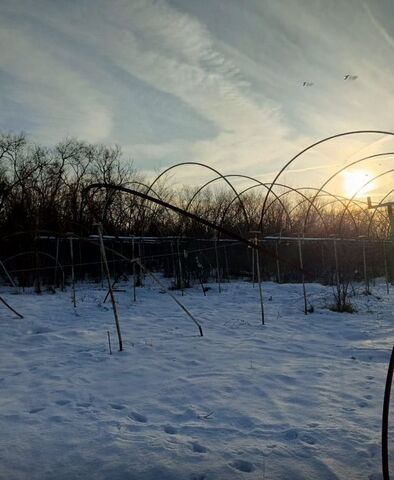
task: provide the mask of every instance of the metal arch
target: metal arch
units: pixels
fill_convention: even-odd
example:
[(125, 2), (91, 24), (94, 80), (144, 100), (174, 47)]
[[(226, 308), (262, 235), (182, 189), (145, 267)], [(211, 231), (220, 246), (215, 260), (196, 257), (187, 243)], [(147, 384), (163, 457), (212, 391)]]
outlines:
[[(359, 208), (360, 208), (361, 213), (364, 213), (367, 218), (368, 222), (369, 222), (371, 217), (368, 213), (368, 208), (365, 208), (365, 206), (368, 206), (368, 203), (364, 201), (356, 199), (353, 199), (352, 203), (358, 207)], [(386, 220), (386, 218), (384, 214), (381, 210), (379, 210), (376, 212), (381, 218), (381, 220)]]
[[(379, 208), (374, 208), (374, 209), (370, 218), (370, 221), (368, 227), (368, 237), (369, 235), (370, 229), (375, 215), (378, 211), (383, 215)], [(379, 207), (387, 198), (390, 194), (394, 192), (394, 188), (393, 188), (384, 196), (376, 206)]]
[(3, 262), (5, 263), (14, 259), (18, 257), (30, 255), (34, 255), (39, 254), (50, 258), (55, 261), (55, 263), (61, 270), (64, 278), (64, 270), (62, 264), (53, 256), (45, 252), (41, 251), (27, 251), (25, 252), (21, 252), (19, 253), (6, 258)]
[[(287, 195), (291, 193), (295, 193), (303, 197), (303, 201), (302, 202), (307, 201), (316, 211), (321, 221), (326, 232), (326, 234), (328, 233), (328, 229), (326, 224), (319, 210), (315, 205), (311, 203), (311, 199), (310, 199), (299, 190), (301, 190), (308, 189), (306, 188), (293, 188), (289, 186), (282, 184), (275, 184), (278, 186), (283, 187), (289, 189), (286, 191), (279, 195), (279, 197), (281, 197)], [(266, 209), (266, 213), (272, 204), (274, 204), (276, 200), (273, 200), (268, 206)], [(306, 225), (304, 221), (303, 235), (305, 232)], [(292, 211), (297, 207), (298, 207), (301, 202), (300, 203), (295, 206), (291, 211)]]
[[(309, 204), (308, 211), (313, 206), (317, 212), (320, 217), (320, 210), (314, 205), (314, 201), (317, 199), (319, 194), (323, 193), (333, 198), (337, 201), (341, 203), (346, 209), (346, 206), (343, 200), (347, 200), (346, 198), (341, 196), (335, 195), (330, 192), (312, 187), (300, 187), (292, 189), (297, 193), (301, 195), (300, 190), (313, 190), (318, 192), (312, 200), (307, 197)], [(355, 220), (349, 208), (347, 213), (349, 213), (353, 221), (355, 227), (357, 230), (357, 225)], [(307, 224), (307, 215), (305, 218), (303, 231), (305, 231)], [(286, 195), (291, 192), (287, 191), (288, 192), (283, 192), (280, 196)], [(275, 200), (273, 200), (266, 209), (267, 212), (268, 209)], [(283, 186), (291, 188), (281, 184), (275, 184), (278, 186)], [(324, 221), (321, 216), (322, 223), (325, 225)], [(328, 230), (326, 227), (326, 234)]]
[[(318, 195), (320, 190), (323, 190), (326, 185), (338, 175), (342, 172), (355, 165), (364, 161), (374, 158), (389, 155), (394, 155), (394, 152), (385, 152), (383, 153), (375, 154), (364, 157), (360, 159), (358, 159), (343, 167), (342, 167), (333, 174), (322, 184), (317, 193), (316, 196)], [(308, 217), (309, 213), (309, 208), (306, 214), (306, 218)]]
[[(222, 176), (227, 178), (232, 177), (236, 177), (251, 180), (258, 184), (246, 189), (239, 193), (239, 197), (251, 188), (262, 186), (268, 189), (268, 185), (264, 183), (253, 177), (245, 175), (239, 174), (230, 174)], [(188, 211), (192, 203), (199, 193), (205, 188), (212, 183), (220, 179), (222, 177), (217, 177), (207, 182), (203, 185), (195, 192), (185, 208), (186, 211)], [(274, 191), (273, 194), (277, 200), (281, 203), (283, 210), (287, 211), (284, 205)], [(231, 200), (230, 205), (234, 202), (237, 197), (235, 197)], [(250, 225), (250, 221), (248, 219), (248, 225)], [(289, 218), (290, 222), (291, 224), (291, 220)], [(221, 225), (223, 222), (221, 220)]]
[[(339, 200), (333, 199), (323, 205), (320, 206), (320, 209), (319, 207), (314, 205), (314, 207), (318, 213), (320, 218), (322, 220), (326, 235), (328, 235), (328, 229), (325, 221), (323, 221), (323, 217), (321, 213), (321, 209), (329, 205), (338, 201)], [(309, 200), (309, 202), (310, 202), (309, 198), (308, 200), (304, 198), (289, 211), (289, 214), (293, 213), (298, 207)], [(303, 236), (305, 235), (306, 227), (305, 223), (304, 222), (303, 232)], [(287, 192), (285, 193), (289, 193), (291, 192)]]
[(83, 195), (88, 198), (88, 205), (91, 205), (88, 194), (91, 189), (107, 188), (116, 190), (138, 196), (144, 199), (160, 205), (173, 211), (179, 214), (187, 217), (204, 225), (228, 236), (252, 248), (257, 249), (264, 255), (267, 255), (273, 258), (278, 259), (291, 266), (298, 271), (302, 273), (308, 273), (306, 270), (295, 263), (279, 256), (267, 249), (261, 245), (257, 245), (253, 242), (236, 233), (219, 226), (210, 221), (196, 215), (183, 209), (164, 201), (159, 200), (153, 197), (141, 192), (117, 185), (102, 183), (93, 183), (83, 188)]
[[(163, 200), (161, 196), (152, 188), (148, 185), (140, 181), (136, 180), (134, 180), (127, 182), (123, 183), (124, 186), (135, 184), (144, 187), (146, 190), (146, 192), (151, 191), (154, 193), (159, 200)], [(141, 203), (138, 210), (138, 214), (141, 219), (141, 212), (143, 209), (143, 204)], [(158, 212), (155, 212), (151, 207), (150, 209), (154, 216), (158, 214)], [(141, 235), (144, 230), (144, 225), (141, 225)], [(143, 222), (145, 219), (144, 217)]]
[[(258, 185), (253, 185), (248, 187), (239, 193), (240, 196), (252, 189), (257, 188), (262, 186), (266, 188), (268, 186), (258, 181)], [(232, 197), (234, 198), (229, 202), (224, 211), (220, 222), (220, 225), (224, 224), (223, 223), (228, 210), (233, 203), (235, 201), (236, 197)], [(278, 200), (286, 214), (289, 222), (291, 225), (291, 218), (287, 209), (283, 203), (280, 199), (281, 194), (280, 196), (274, 195), (276, 196), (276, 200)]]
[(322, 139), (310, 145), (302, 150), (290, 159), (281, 169), (277, 174), (272, 182), (270, 186), (263, 204), (262, 209), (260, 223), (260, 228), (262, 231), (263, 222), (263, 218), (265, 211), (266, 202), (269, 195), (281, 174), (298, 158), (306, 152), (319, 145), (325, 142), (329, 141), (333, 139), (351, 135), (362, 134), (380, 134), (385, 135), (394, 136), (394, 132), (387, 131), (381, 130), (357, 130), (353, 131), (349, 131), (329, 136)]
[[(375, 180), (387, 174), (392, 173), (394, 172), (394, 169), (390, 169), (374, 177), (360, 187), (353, 195), (349, 200), (349, 204), (352, 200), (353, 202), (354, 197), (359, 194), (359, 192), (369, 184)], [(342, 226), (343, 218), (343, 214), (342, 214), (339, 226), (339, 231), (341, 230)]]
[[(123, 185), (125, 186), (134, 184), (139, 185), (146, 188), (148, 191), (150, 186), (142, 182), (135, 180), (132, 181), (126, 182)], [(153, 216), (151, 222), (152, 224), (153, 219), (157, 214), (158, 216), (158, 212), (154, 210), (150, 207), (146, 207), (152, 212)], [(159, 200), (162, 200), (161, 196), (154, 190), (152, 189), (150, 190), (156, 195)], [(138, 211), (139, 216), (142, 209), (142, 205), (140, 205)], [(141, 226), (141, 235), (144, 230), (143, 226)], [(129, 217), (129, 221), (130, 223), (131, 216), (130, 214)]]
[(186, 207), (185, 206), (185, 210), (188, 210), (190, 208), (191, 204), (200, 192), (212, 183), (219, 180), (224, 177), (227, 178), (234, 177), (243, 178), (254, 181), (254, 182), (262, 184), (262, 182), (261, 182), (255, 178), (250, 176), (239, 174), (229, 174), (227, 175), (223, 175), (222, 177), (220, 176), (210, 180), (197, 189), (197, 191), (193, 194)]
[[(266, 210), (267, 212), (271, 205), (278, 201), (280, 203), (288, 218), (290, 225), (292, 225), (292, 220), (289, 212), (283, 203), (280, 199), (284, 196), (292, 192), (295, 192), (304, 198), (304, 200), (310, 202), (310, 199), (296, 189), (287, 185), (283, 184), (276, 184), (277, 186), (287, 188), (288, 190), (278, 195), (274, 194), (276, 198), (269, 205)], [(268, 187), (264, 184), (260, 184), (258, 185), (251, 186), (246, 189), (239, 194), (241, 195), (254, 188), (261, 186)], [(316, 206), (314, 206), (318, 215), (319, 216), (327, 233), (327, 228), (324, 220), (322, 216)], [(226, 212), (227, 210), (235, 199), (233, 199), (227, 207)], [(224, 221), (224, 213), (220, 224), (221, 226)]]
[[(164, 175), (173, 169), (176, 168), (187, 165), (191, 165), (200, 166), (208, 169), (214, 172), (227, 183), (237, 197), (243, 211), (244, 216), (247, 224), (249, 223), (245, 207), (242, 201), (239, 197), (238, 193), (230, 181), (218, 171), (212, 167), (202, 163), (196, 162), (183, 162), (169, 167), (157, 176), (151, 184), (148, 191), (144, 194), (147, 195), (149, 194), (154, 184)], [(144, 198), (143, 200), (142, 204), (144, 202)]]

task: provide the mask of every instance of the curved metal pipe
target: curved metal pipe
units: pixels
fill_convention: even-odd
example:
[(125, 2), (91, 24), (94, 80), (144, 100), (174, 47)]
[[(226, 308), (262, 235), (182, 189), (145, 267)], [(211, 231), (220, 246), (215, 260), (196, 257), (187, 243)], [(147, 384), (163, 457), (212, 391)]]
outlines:
[[(342, 167), (333, 174), (323, 183), (319, 189), (319, 191), (324, 189), (329, 182), (331, 181), (338, 175), (349, 168), (355, 165), (373, 158), (390, 155), (394, 155), (394, 152), (385, 152), (383, 153), (375, 154), (364, 157), (360, 159), (358, 159), (343, 167)], [(309, 212), (309, 208), (306, 214), (306, 219), (308, 218)], [(318, 191), (316, 195), (318, 195)]]
[[(151, 189), (156, 182), (164, 175), (173, 169), (187, 165), (202, 166), (200, 167), (206, 168), (212, 171), (225, 181), (228, 185), (233, 191), (236, 196), (238, 196), (238, 193), (230, 181), (218, 171), (212, 167), (209, 166), (202, 163), (196, 162), (183, 162), (169, 167), (157, 176), (151, 184), (149, 190), (144, 194), (148, 195)], [(238, 197), (245, 219), (247, 225), (249, 224), (247, 215), (246, 210), (241, 199)], [(143, 200), (142, 204), (145, 201)]]
[(338, 134), (332, 135), (318, 141), (310, 145), (302, 150), (290, 159), (280, 170), (275, 177), (273, 181), (270, 186), (263, 204), (262, 208), (260, 224), (260, 228), (262, 231), (263, 222), (263, 218), (265, 211), (266, 202), (269, 195), (281, 174), (298, 158), (306, 152), (319, 145), (333, 139), (340, 138), (346, 136), (362, 134), (380, 134), (385, 135), (394, 136), (393, 132), (381, 130), (357, 130), (355, 131), (349, 131)]

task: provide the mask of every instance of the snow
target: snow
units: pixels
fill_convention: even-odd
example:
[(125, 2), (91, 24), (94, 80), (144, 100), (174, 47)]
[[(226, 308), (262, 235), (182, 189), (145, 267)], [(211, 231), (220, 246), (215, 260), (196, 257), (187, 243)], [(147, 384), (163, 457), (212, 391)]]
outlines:
[[(71, 291), (37, 295), (30, 293), (15, 295), (3, 287), (1, 295), (26, 317), (22, 321), (0, 307), (0, 479), (52, 480), (97, 479), (104, 480), (325, 479), (381, 478), (380, 454), (381, 414), (386, 371), (394, 338), (393, 301), (383, 285), (374, 287), (375, 296), (358, 296), (354, 301), (357, 307), (356, 314), (337, 314), (325, 308), (332, 298), (331, 288), (313, 284), (306, 286), (315, 310), (312, 315), (304, 316), (301, 285), (263, 284), (267, 325), (261, 326), (258, 288), (241, 281), (222, 285), (222, 294), (213, 283), (205, 298), (199, 286), (175, 295), (203, 324), (204, 337), (199, 337), (197, 328), (173, 300), (152, 284), (138, 290), (136, 303), (128, 284), (121, 285), (123, 292), (116, 292), (125, 351), (118, 352), (111, 304), (103, 304), (105, 288), (90, 284), (77, 285), (77, 308), (72, 307)], [(113, 355), (108, 353), (107, 330), (111, 332)]]

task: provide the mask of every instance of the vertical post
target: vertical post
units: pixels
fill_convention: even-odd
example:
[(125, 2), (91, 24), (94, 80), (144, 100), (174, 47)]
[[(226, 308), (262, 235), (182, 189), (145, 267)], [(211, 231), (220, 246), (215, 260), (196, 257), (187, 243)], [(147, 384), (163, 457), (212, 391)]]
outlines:
[[(265, 325), (265, 321), (264, 308), (262, 291), (261, 280), (260, 262), (259, 259), (259, 251), (257, 247), (255, 252), (256, 256), (256, 265), (257, 277), (258, 281), (259, 293), (261, 308), (262, 325)], [(256, 234), (255, 236), (255, 242), (256, 248), (258, 245), (258, 239)]]
[[(36, 269), (36, 278), (35, 293), (40, 294), (42, 293), (41, 288), (40, 261), (38, 246), (38, 233), (36, 228), (36, 232), (34, 238), (35, 255)], [(38, 217), (36, 220), (37, 224), (38, 222)]]
[(172, 240), (170, 243), (171, 247), (172, 271), (172, 276), (174, 279), (175, 282), (176, 280), (176, 271), (175, 260), (174, 245)]
[(322, 277), (324, 280), (324, 276), (326, 268), (325, 256), (324, 247), (325, 247), (324, 240), (321, 240), (321, 264), (322, 268), (321, 269)]
[(338, 256), (337, 249), (337, 242), (336, 238), (334, 238), (333, 242), (334, 250), (335, 264), (336, 280), (337, 290), (339, 293), (340, 289), (340, 285), (339, 268)]
[(226, 270), (227, 282), (230, 282), (230, 278), (229, 267), (228, 258), (227, 247), (225, 244), (224, 248), (224, 252), (225, 262)]
[[(145, 252), (145, 248), (144, 241), (143, 237), (140, 237), (139, 246), (139, 257), (142, 262)], [(141, 281), (141, 286), (145, 286), (145, 271), (142, 269), (140, 269)]]
[(69, 241), (70, 249), (71, 267), (71, 271), (72, 291), (72, 295), (73, 305), (75, 309), (76, 307), (76, 302), (75, 283), (74, 262), (73, 237), (72, 239), (72, 237), (73, 233), (69, 233)]
[[(136, 302), (136, 262), (134, 260), (133, 265), (132, 267), (133, 269), (133, 301)], [(135, 247), (134, 236), (132, 239), (132, 253), (133, 261), (135, 257)]]
[(389, 281), (388, 266), (387, 261), (386, 248), (385, 241), (384, 239), (382, 243), (383, 245), (383, 250), (384, 264), (385, 274), (386, 286), (387, 294), (389, 294)]
[[(104, 271), (102, 255), (100, 255), (100, 268), (101, 282), (101, 286), (103, 289), (104, 283), (103, 285), (104, 277)], [(101, 250), (101, 247), (100, 248)]]
[(255, 249), (252, 249), (252, 285), (254, 289), (255, 283), (255, 258), (256, 252), (255, 254)]
[(111, 332), (107, 331), (108, 344), (109, 348), (109, 354), (112, 355), (111, 341), (110, 337), (110, 333)]
[(366, 250), (366, 241), (364, 240), (362, 241), (363, 259), (363, 264), (364, 276), (365, 288), (365, 292), (368, 296), (370, 293), (369, 282), (367, 270)]
[(303, 262), (302, 249), (301, 239), (302, 238), (298, 237), (298, 242), (299, 260), (300, 266), (302, 273), (303, 296), (304, 298), (304, 313), (306, 316), (308, 312), (307, 303), (307, 299), (305, 283), (305, 279)]
[(57, 237), (56, 242), (56, 246), (55, 261), (54, 278), (54, 288), (58, 287), (57, 286), (57, 270), (58, 266), (59, 248), (59, 237)]
[(277, 283), (281, 283), (281, 274), (280, 267), (279, 252), (279, 248), (278, 244), (279, 242), (279, 238), (275, 243), (276, 262), (277, 276)]
[(115, 323), (118, 337), (119, 347), (119, 351), (123, 351), (123, 345), (118, 314), (117, 307), (114, 294), (112, 287), (110, 276), (103, 239), (102, 232), (102, 223), (97, 224), (100, 243), (100, 247), (103, 264), (107, 279), (109, 292), (110, 292), (111, 301), (114, 315)]
[(220, 268), (218, 250), (218, 242), (217, 237), (216, 235), (215, 242), (215, 249), (216, 267), (216, 278), (218, 285), (219, 293), (221, 293), (221, 287)]
[(177, 251), (178, 263), (179, 275), (181, 294), (183, 297), (184, 293), (183, 286), (184, 288), (183, 280), (183, 276), (182, 263), (180, 255), (179, 244), (179, 238), (177, 238)]
[(391, 255), (390, 256), (390, 277), (391, 285), (394, 285), (394, 214), (392, 205), (388, 205), (387, 209), (390, 225), (390, 236), (391, 240), (390, 251)]

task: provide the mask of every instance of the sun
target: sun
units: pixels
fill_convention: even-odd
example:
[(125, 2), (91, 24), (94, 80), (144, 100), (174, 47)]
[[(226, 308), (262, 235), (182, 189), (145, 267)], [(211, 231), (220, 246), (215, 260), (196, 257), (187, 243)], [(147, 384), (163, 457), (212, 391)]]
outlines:
[(346, 196), (350, 198), (354, 196), (359, 197), (366, 194), (374, 188), (373, 182), (368, 183), (373, 177), (370, 171), (363, 170), (355, 170), (351, 171), (345, 171), (342, 173), (343, 183), (343, 187)]

